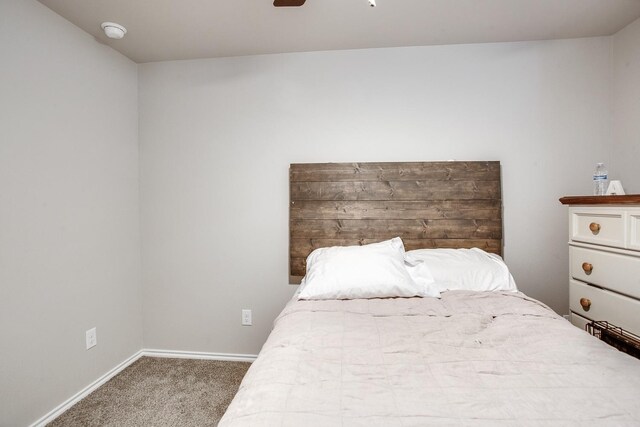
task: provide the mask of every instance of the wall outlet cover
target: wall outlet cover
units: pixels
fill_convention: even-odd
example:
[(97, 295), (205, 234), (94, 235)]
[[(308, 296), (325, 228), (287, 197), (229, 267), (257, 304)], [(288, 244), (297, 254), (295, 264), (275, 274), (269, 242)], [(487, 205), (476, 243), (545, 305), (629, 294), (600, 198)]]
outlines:
[(249, 309), (243, 309), (242, 312), (242, 325), (245, 326), (251, 326), (252, 324), (252, 311)]
[(86, 331), (86, 348), (87, 350), (97, 345), (97, 332), (95, 327), (91, 329)]

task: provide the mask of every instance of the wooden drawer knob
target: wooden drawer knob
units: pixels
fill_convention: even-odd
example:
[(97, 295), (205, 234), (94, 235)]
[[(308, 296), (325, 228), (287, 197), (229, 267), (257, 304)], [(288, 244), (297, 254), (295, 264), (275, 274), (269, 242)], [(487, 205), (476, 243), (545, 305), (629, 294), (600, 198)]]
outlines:
[(584, 272), (588, 275), (593, 271), (593, 265), (589, 263), (585, 262), (582, 264), (582, 268)]
[(580, 304), (582, 307), (584, 311), (589, 311), (591, 306), (591, 302), (590, 299), (586, 298), (581, 298), (580, 300)]
[(590, 231), (594, 234), (598, 234), (601, 228), (600, 224), (593, 222), (589, 224), (589, 227)]

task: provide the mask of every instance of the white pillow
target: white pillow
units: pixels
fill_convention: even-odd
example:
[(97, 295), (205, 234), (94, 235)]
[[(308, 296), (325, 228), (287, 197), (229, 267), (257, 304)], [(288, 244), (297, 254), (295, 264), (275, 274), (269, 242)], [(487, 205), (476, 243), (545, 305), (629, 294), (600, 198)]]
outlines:
[(424, 296), (433, 296), (440, 297), (438, 288), (435, 284), (435, 280), (429, 269), (422, 260), (415, 259), (411, 259), (405, 256), (405, 266), (411, 278), (421, 290)]
[(298, 299), (308, 299), (312, 300), (327, 299), (347, 299), (370, 298), (427, 296), (440, 296), (437, 292), (432, 290), (428, 292), (411, 279), (404, 262), (404, 247), (401, 238), (395, 238), (387, 241), (361, 246), (336, 247), (320, 248), (315, 250), (307, 257), (307, 273), (304, 279), (305, 285), (298, 295)]
[(415, 265), (412, 275), (416, 281), (421, 274), (427, 276), (427, 280), (434, 280), (434, 285), (439, 291), (454, 290), (493, 291), (518, 291), (515, 282), (506, 265), (500, 256), (486, 252), (478, 248), (470, 249), (421, 249), (407, 252), (405, 256), (407, 263)]

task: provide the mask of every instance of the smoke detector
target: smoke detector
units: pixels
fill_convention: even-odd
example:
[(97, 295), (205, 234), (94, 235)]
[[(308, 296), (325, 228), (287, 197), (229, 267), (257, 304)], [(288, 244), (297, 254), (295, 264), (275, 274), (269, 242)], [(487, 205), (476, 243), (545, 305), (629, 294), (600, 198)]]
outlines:
[(116, 23), (110, 22), (105, 22), (101, 24), (101, 27), (104, 31), (106, 36), (112, 39), (122, 39), (127, 32), (126, 28)]

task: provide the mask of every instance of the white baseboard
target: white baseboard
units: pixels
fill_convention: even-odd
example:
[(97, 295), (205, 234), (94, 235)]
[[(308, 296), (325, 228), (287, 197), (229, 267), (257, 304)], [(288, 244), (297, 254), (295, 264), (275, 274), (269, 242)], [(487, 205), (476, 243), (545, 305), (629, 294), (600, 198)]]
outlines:
[(256, 360), (257, 355), (243, 354), (215, 353), (186, 351), (167, 350), (157, 349), (143, 349), (143, 356), (154, 357), (179, 358), (192, 359), (217, 360), (224, 361), (233, 361), (252, 362)]
[(74, 395), (45, 415), (33, 423), (30, 427), (43, 427), (55, 419), (92, 392), (101, 386), (141, 357), (145, 356), (154, 357), (193, 359), (231, 361), (254, 362), (258, 355), (220, 353), (198, 352), (152, 349), (142, 349), (137, 352)]
[(143, 356), (143, 350), (140, 350), (113, 368), (96, 380), (42, 417), (33, 423), (30, 427), (42, 427), (49, 423), (92, 392), (101, 386), (124, 369)]

